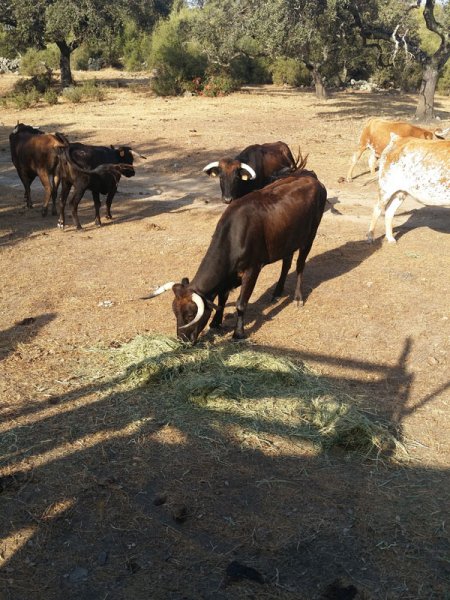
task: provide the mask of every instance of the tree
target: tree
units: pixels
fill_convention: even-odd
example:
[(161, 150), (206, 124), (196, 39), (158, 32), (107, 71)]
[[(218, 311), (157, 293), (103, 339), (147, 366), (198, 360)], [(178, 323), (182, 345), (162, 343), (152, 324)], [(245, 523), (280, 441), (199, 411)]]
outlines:
[(8, 24), (20, 45), (44, 48), (48, 42), (54, 42), (60, 50), (61, 83), (65, 88), (73, 83), (70, 62), (71, 53), (84, 42), (90, 39), (104, 39), (107, 35), (116, 34), (121, 30), (126, 16), (132, 14), (145, 27), (151, 28), (159, 16), (170, 13), (171, 0), (137, 0), (113, 2), (106, 0), (1, 0), (0, 9), (0, 22)]
[[(349, 10), (364, 40), (384, 40), (390, 43), (393, 49), (393, 57), (400, 49), (413, 59), (417, 60), (422, 68), (422, 77), (416, 114), (416, 119), (431, 120), (434, 116), (434, 98), (437, 81), (450, 57), (450, 0), (444, 0), (441, 4), (438, 18), (435, 0), (416, 0), (413, 4), (408, 0), (399, 0), (395, 2), (390, 2), (386, 10), (381, 11), (377, 2), (366, 2), (366, 0), (360, 0), (349, 4)], [(437, 36), (439, 41), (434, 50), (425, 50), (418, 34), (417, 24), (412, 17), (412, 12), (421, 8), (424, 3), (423, 17), (426, 28)]]

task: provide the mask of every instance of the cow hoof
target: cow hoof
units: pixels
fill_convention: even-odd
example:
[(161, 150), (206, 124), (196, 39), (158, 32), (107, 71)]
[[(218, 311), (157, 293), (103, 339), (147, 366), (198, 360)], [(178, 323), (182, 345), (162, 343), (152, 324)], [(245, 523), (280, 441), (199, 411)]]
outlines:
[(242, 333), (235, 333), (237, 332), (233, 333), (232, 340), (236, 342), (242, 341), (245, 340), (245, 335)]
[(388, 243), (391, 244), (395, 244), (397, 243), (395, 239), (396, 238), (386, 238)]
[(296, 302), (297, 309), (302, 308), (304, 305), (304, 301), (300, 299), (297, 299)]
[(106, 214), (105, 217), (107, 220), (112, 220), (112, 215), (110, 214)]
[(369, 244), (373, 244), (374, 240), (374, 238), (372, 234), (368, 234), (366, 240), (367, 243)]
[(62, 229), (64, 229), (64, 224), (62, 222), (58, 222), (57, 224), (57, 228)]
[(98, 221), (95, 222), (96, 227), (100, 227), (98, 228), (102, 227), (102, 223)]
[(281, 297), (277, 295), (278, 296), (273, 296), (271, 300), (271, 304), (275, 304), (279, 302), (281, 298)]

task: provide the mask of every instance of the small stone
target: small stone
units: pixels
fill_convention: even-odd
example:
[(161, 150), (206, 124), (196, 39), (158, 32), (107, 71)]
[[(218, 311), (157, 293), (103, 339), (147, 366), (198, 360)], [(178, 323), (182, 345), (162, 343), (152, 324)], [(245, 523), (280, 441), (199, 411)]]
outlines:
[(80, 567), (75, 567), (71, 572), (68, 577), (69, 582), (72, 583), (79, 583), (83, 581), (86, 581), (88, 576), (88, 571), (86, 568)]

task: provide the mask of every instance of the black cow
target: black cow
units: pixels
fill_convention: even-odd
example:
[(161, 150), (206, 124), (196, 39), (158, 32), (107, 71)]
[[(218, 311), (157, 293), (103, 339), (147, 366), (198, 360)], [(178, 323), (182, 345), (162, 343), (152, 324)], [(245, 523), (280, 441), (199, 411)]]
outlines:
[[(137, 154), (128, 146), (112, 147), (86, 145), (81, 143), (72, 143), (60, 152), (60, 160), (58, 174), (61, 180), (60, 212), (58, 227), (65, 228), (65, 205), (70, 191), (73, 185), (74, 190), (71, 202), (72, 214), (77, 230), (82, 228), (77, 214), (78, 205), (87, 189), (91, 190), (95, 207), (95, 222), (97, 226), (101, 226), (100, 211), (100, 194), (106, 195), (106, 219), (112, 219), (111, 210), (111, 204), (117, 189), (121, 174), (129, 178), (135, 175), (133, 164), (133, 156)], [(111, 165), (120, 165), (120, 169), (113, 169)], [(101, 169), (101, 165), (107, 165), (106, 169)]]
[(234, 158), (224, 158), (210, 163), (202, 170), (212, 177), (219, 177), (223, 202), (228, 203), (247, 194), (252, 191), (260, 189), (281, 175), (297, 169), (298, 165), (289, 148), (284, 142), (279, 141), (274, 143), (257, 144), (247, 147)]
[[(173, 307), (177, 323), (177, 335), (194, 343), (208, 322), (212, 310), (217, 310), (210, 327), (220, 327), (225, 306), (230, 290), (242, 286), (237, 305), (237, 323), (232, 337), (239, 339), (244, 338), (244, 313), (262, 267), (282, 259), (281, 275), (274, 291), (274, 299), (281, 295), (295, 250), (300, 250), (297, 262), (297, 281), (294, 297), (298, 305), (303, 304), (301, 285), (304, 266), (322, 217), (327, 197), (327, 191), (312, 171), (301, 170), (275, 182), (258, 191), (253, 192), (231, 203), (224, 212), (218, 223), (210, 245), (193, 280), (184, 279), (179, 283), (171, 282), (157, 289), (148, 297), (153, 297), (171, 288), (175, 295)], [(212, 304), (218, 295), (218, 306)]]
[(58, 149), (65, 147), (70, 143), (62, 133), (49, 134), (20, 122), (9, 136), (11, 156), (14, 165), (25, 189), (25, 200), (28, 208), (32, 208), (31, 193), (31, 185), (37, 176), (40, 180), (45, 190), (42, 212), (43, 217), (47, 214), (50, 198), (52, 198), (52, 213), (56, 215), (56, 205), (57, 183)]

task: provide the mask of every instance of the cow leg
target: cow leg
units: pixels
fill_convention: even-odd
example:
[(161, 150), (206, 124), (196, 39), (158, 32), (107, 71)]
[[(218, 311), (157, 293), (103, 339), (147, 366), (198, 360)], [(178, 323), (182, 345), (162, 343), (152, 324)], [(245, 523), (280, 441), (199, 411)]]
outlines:
[(49, 177), (48, 173), (44, 172), (39, 174), (39, 178), (45, 190), (45, 194), (41, 213), (44, 218), (48, 212), (48, 206), (50, 199), (53, 195), (53, 184)]
[(212, 320), (209, 328), (215, 329), (219, 329), (222, 323), (225, 306), (229, 295), (229, 291), (219, 293), (218, 307)]
[(311, 234), (311, 241), (304, 248), (300, 248), (296, 266), (297, 276), (296, 286), (294, 295), (294, 299), (297, 303), (297, 307), (303, 306), (304, 302), (302, 289), (303, 281), (303, 273), (307, 257), (311, 249), (315, 236), (315, 231), (313, 236)]
[(244, 314), (250, 297), (253, 291), (261, 269), (258, 266), (245, 272), (242, 278), (241, 290), (238, 301), (236, 306), (237, 310), (237, 321), (233, 336), (234, 339), (245, 339), (244, 328)]
[(402, 203), (406, 197), (406, 193), (400, 191), (392, 200), (385, 212), (385, 222), (386, 238), (389, 243), (397, 243), (393, 235), (392, 224), (394, 215), (396, 211)]
[(64, 180), (62, 181), (61, 192), (59, 202), (59, 217), (57, 226), (63, 230), (65, 226), (65, 208), (67, 199), (71, 188), (71, 184)]
[(117, 190), (117, 186), (116, 188), (108, 193), (106, 200), (106, 219), (111, 220), (112, 220), (111, 207), (114, 196)]
[(98, 228), (102, 226), (100, 215), (100, 207), (101, 205), (100, 196), (99, 192), (96, 191), (92, 191), (93, 201), (94, 201), (95, 213), (95, 224)]
[(57, 215), (57, 209), (56, 205), (58, 186), (59, 188), (60, 179), (58, 175), (53, 176), (52, 197), (52, 215)]
[(286, 278), (292, 264), (293, 254), (288, 257), (283, 259), (282, 264), (282, 268), (281, 273), (272, 297), (272, 302), (278, 301), (284, 289)]
[(368, 161), (369, 169), (370, 167), (370, 172), (372, 176), (375, 175), (376, 166), (377, 162), (377, 157), (374, 149), (370, 147), (370, 153)]
[(367, 238), (367, 243), (372, 243), (374, 240), (374, 232), (377, 221), (380, 216), (384, 206), (386, 205), (386, 200), (382, 196), (380, 191), (378, 200), (374, 207), (371, 220), (369, 227)]
[(19, 172), (19, 176), (24, 186), (24, 199), (26, 203), (27, 208), (34, 208), (31, 200), (31, 185), (37, 175), (20, 174)]
[(353, 155), (350, 167), (347, 176), (347, 182), (351, 182), (352, 180), (352, 176), (354, 168), (356, 164), (366, 149), (365, 146), (363, 149), (359, 148)]
[(81, 224), (78, 217), (78, 205), (84, 193), (85, 189), (81, 188), (77, 189), (75, 187), (74, 192), (70, 202), (71, 206), (72, 217), (77, 230), (81, 230), (82, 228)]

